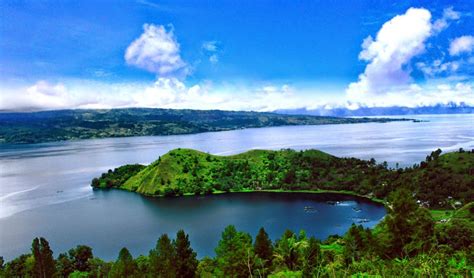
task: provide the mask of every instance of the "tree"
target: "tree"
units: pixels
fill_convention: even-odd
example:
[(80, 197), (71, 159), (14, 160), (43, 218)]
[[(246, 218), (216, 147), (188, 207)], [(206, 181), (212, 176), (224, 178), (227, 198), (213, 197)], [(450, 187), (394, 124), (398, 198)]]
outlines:
[(289, 185), (291, 185), (295, 183), (296, 177), (296, 173), (294, 168), (290, 168), (286, 173), (284, 178), (284, 182)]
[(64, 277), (65, 278), (69, 276), (69, 274), (73, 272), (74, 270), (73, 262), (71, 260), (67, 253), (62, 253), (58, 256), (57, 263), (57, 272), (60, 277)]
[(52, 249), (51, 251), (48, 241), (43, 238), (35, 238), (32, 243), (32, 253), (34, 258), (33, 271), (33, 276), (36, 277), (46, 278), (47, 277), (52, 277), (56, 270), (55, 265)]
[(176, 277), (176, 266), (174, 261), (175, 255), (175, 251), (170, 239), (167, 234), (163, 234), (158, 240), (157, 243), (156, 248), (150, 251), (150, 267), (152, 274), (161, 277), (165, 278), (172, 277)]
[(94, 178), (92, 181), (91, 186), (94, 187), (99, 187), (100, 185), (100, 180), (98, 178)]
[(437, 150), (432, 152), (431, 155), (431, 157), (434, 159), (432, 160), (437, 160), (442, 152), (442, 150), (438, 148)]
[(78, 245), (76, 248), (69, 250), (69, 255), (71, 259), (73, 264), (74, 270), (77, 270), (81, 272), (86, 272), (90, 270), (90, 267), (89, 260), (93, 258), (92, 248), (88, 246), (82, 245)]
[[(346, 234), (344, 238), (345, 243), (343, 253), (345, 259), (347, 264), (349, 264), (353, 261), (359, 261), (363, 256), (363, 255), (367, 254), (367, 238), (365, 229), (361, 225), (357, 226), (353, 223), (350, 228)], [(370, 230), (366, 231), (370, 234)]]
[(388, 208), (388, 213), (385, 222), (387, 226), (390, 246), (386, 251), (389, 257), (404, 257), (416, 254), (427, 249), (431, 243), (434, 232), (434, 224), (427, 210), (417, 205), (410, 192), (406, 189), (399, 189), (389, 196), (390, 205)]
[(34, 260), (33, 256), (29, 254), (23, 254), (6, 264), (4, 272), (4, 277), (8, 277), (6, 278), (13, 277), (32, 277), (33, 275), (33, 267), (31, 263), (32, 260)]
[(285, 265), (289, 270), (293, 270), (297, 269), (299, 262), (300, 257), (299, 256), (300, 252), (304, 246), (303, 242), (298, 240), (295, 234), (291, 230), (286, 230), (282, 237), (277, 242), (274, 250), (275, 256), (275, 260), (277, 260), (279, 264)]
[(181, 278), (194, 277), (197, 269), (198, 263), (196, 256), (196, 252), (194, 252), (190, 245), (189, 237), (183, 230), (179, 230), (177, 233), (176, 239), (173, 243), (176, 253), (175, 252), (176, 272), (176, 277)]
[(35, 238), (32, 243), (32, 246), (31, 250), (35, 260), (33, 268), (33, 273), (34, 277), (44, 277), (44, 272), (42, 263), (41, 252), (40, 248), (41, 249), (39, 241), (39, 238)]
[(149, 273), (150, 271), (150, 266), (149, 268), (150, 261), (149, 256), (144, 255), (140, 255), (140, 256), (136, 258), (137, 270), (138, 273)]
[(262, 259), (265, 267), (267, 268), (271, 267), (272, 263), (273, 255), (273, 250), (272, 243), (268, 235), (264, 229), (265, 228), (261, 227), (256, 237), (254, 245), (254, 250), (255, 254), (258, 258)]
[(251, 275), (253, 262), (252, 238), (249, 234), (237, 231), (234, 225), (228, 225), (222, 233), (222, 237), (215, 249), (216, 253), (217, 268), (220, 273), (216, 276), (233, 277), (247, 277)]
[(307, 246), (304, 252), (303, 276), (304, 277), (312, 277), (316, 276), (313, 273), (320, 260), (321, 255), (320, 244), (318, 240), (317, 241), (314, 237), (310, 237), (312, 238), (309, 238)]
[(108, 277), (112, 267), (114, 263), (112, 262), (104, 262), (102, 259), (95, 257), (91, 259), (89, 259), (90, 270), (88, 273), (88, 277), (98, 277), (96, 278)]
[(216, 261), (213, 259), (209, 257), (205, 257), (199, 261), (199, 264), (196, 271), (196, 275), (199, 277), (207, 277), (205, 278), (216, 277), (213, 274), (216, 269)]
[(118, 277), (116, 278), (125, 277), (132, 277), (135, 273), (137, 269), (137, 266), (133, 259), (132, 255), (130, 253), (127, 248), (122, 248), (119, 253), (119, 257), (118, 258), (112, 267), (109, 277)]

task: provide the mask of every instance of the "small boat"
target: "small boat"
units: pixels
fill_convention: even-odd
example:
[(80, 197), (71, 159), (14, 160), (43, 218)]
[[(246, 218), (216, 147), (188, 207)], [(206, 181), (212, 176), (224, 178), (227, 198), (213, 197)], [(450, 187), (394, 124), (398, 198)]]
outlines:
[(309, 206), (305, 206), (304, 209), (305, 212), (316, 212), (317, 210), (313, 207)]
[(361, 209), (357, 207), (353, 207), (352, 210), (356, 212), (361, 212)]

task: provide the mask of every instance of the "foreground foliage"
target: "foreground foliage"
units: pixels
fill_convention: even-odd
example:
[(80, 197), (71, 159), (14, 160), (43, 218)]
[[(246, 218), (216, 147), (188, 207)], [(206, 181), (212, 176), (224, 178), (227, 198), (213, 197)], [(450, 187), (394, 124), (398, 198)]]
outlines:
[(471, 277), (474, 273), (474, 202), (456, 211), (446, 223), (435, 223), (426, 209), (418, 206), (408, 190), (402, 189), (390, 195), (388, 216), (373, 230), (365, 229), (361, 226), (353, 225), (343, 237), (332, 236), (322, 242), (312, 237), (308, 237), (303, 230), (297, 234), (288, 230), (273, 243), (263, 228), (260, 229), (254, 242), (250, 234), (238, 230), (233, 226), (229, 226), (222, 232), (222, 236), (215, 250), (215, 258), (205, 257), (198, 261), (186, 234), (182, 230), (177, 233), (176, 239), (172, 240), (165, 234), (159, 238), (155, 247), (147, 256), (142, 255), (134, 259), (127, 249), (123, 248), (114, 262), (106, 262), (94, 256), (90, 247), (78, 246), (66, 253), (61, 254), (55, 259), (47, 241), (42, 238), (33, 240), (32, 253), (23, 255), (5, 264), (0, 260), (0, 273), (2, 277), (351, 277)]
[(98, 188), (118, 188), (154, 196), (177, 196), (185, 194), (209, 194), (219, 192), (270, 190), (305, 190), (314, 191), (323, 190), (348, 191), (371, 198), (386, 199), (390, 192), (402, 187), (410, 189), (419, 203), (426, 207), (435, 208), (451, 208), (460, 206), (474, 200), (474, 152), (461, 150), (441, 155), (441, 150), (434, 151), (422, 162), (412, 167), (389, 169), (387, 163), (377, 164), (373, 159), (368, 161), (352, 158), (339, 158), (317, 150), (296, 151), (292, 150), (269, 151), (265, 150), (255, 150), (232, 156), (217, 156), (189, 149), (175, 149), (164, 155), (147, 167), (141, 168), (137, 165), (126, 165), (109, 172), (94, 180), (92, 186)]

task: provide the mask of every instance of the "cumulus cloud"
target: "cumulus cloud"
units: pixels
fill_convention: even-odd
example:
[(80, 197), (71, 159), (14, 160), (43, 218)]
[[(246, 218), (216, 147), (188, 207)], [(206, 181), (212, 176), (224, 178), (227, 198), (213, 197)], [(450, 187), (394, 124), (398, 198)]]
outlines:
[[(246, 87), (228, 85), (223, 87), (213, 87), (212, 84), (198, 84), (191, 86), (187, 86), (181, 81), (177, 79), (159, 78), (153, 85), (148, 87), (141, 93), (134, 95), (134, 106), (141, 107), (158, 107), (169, 108), (212, 109), (235, 110), (272, 111), (283, 107), (288, 108), (296, 108), (307, 103), (307, 100), (293, 95), (293, 89), (287, 85), (275, 86), (277, 85), (267, 85), (250, 88)], [(239, 95), (235, 95), (235, 91), (239, 91)]]
[(402, 106), (408, 107), (431, 106), (441, 104), (448, 104), (453, 103), (458, 105), (462, 104), (474, 106), (474, 91), (472, 83), (460, 82), (454, 84), (433, 82), (422, 86), (415, 84), (408, 86), (402, 90), (391, 91), (381, 95), (374, 95), (370, 97), (366, 97), (362, 96), (358, 98), (353, 98), (347, 101), (349, 108), (355, 109), (361, 107), (379, 107)]
[(61, 83), (54, 84), (41, 80), (30, 86), (29, 86), (14, 94), (4, 88), (0, 98), (0, 110), (8, 110), (13, 108), (20, 110), (27, 110), (40, 108), (45, 109), (59, 109), (68, 106), (71, 102), (71, 98), (67, 91), (67, 88)]
[[(364, 72), (360, 74), (357, 82), (350, 83), (346, 90), (349, 99), (355, 100), (368, 99), (378, 95), (395, 94), (395, 92), (405, 92), (413, 90), (417, 86), (411, 76), (411, 61), (415, 57), (425, 53), (427, 40), (449, 26), (450, 22), (460, 18), (460, 14), (451, 7), (444, 9), (442, 17), (432, 22), (431, 12), (423, 8), (410, 8), (404, 14), (396, 16), (384, 24), (378, 32), (375, 38), (369, 36), (363, 41), (362, 50), (359, 55), (359, 59), (368, 62)], [(432, 78), (440, 74), (449, 74), (457, 71), (462, 63), (458, 61), (442, 61), (445, 59), (436, 59), (432, 61), (418, 62), (415, 66), (424, 73), (426, 77)]]
[[(363, 41), (362, 50), (359, 55), (359, 59), (368, 62), (364, 72), (360, 74), (357, 82), (350, 83), (346, 90), (347, 98), (346, 107), (355, 109), (361, 106), (366, 106), (370, 107), (405, 106), (409, 107), (451, 103), (474, 105), (474, 93), (470, 81), (454, 83), (449, 82), (455, 80), (455, 74), (466, 61), (445, 61), (445, 58), (435, 59), (431, 61), (419, 62), (414, 65), (428, 77), (424, 84), (417, 84), (411, 76), (411, 63), (413, 58), (424, 53), (427, 40), (431, 37), (436, 35), (442, 30), (448, 27), (450, 21), (459, 19), (460, 14), (451, 8), (445, 9), (442, 17), (432, 22), (431, 14), (428, 10), (421, 8), (410, 8), (404, 14), (396, 16), (384, 24), (378, 32), (375, 38), (369, 36)], [(451, 55), (472, 51), (473, 46), (468, 38), (461, 37), (451, 43), (450, 51)], [(445, 79), (437, 78), (441, 75), (446, 75)]]
[(404, 106), (413, 107), (423, 105), (433, 105), (441, 103), (450, 103), (474, 105), (474, 84), (461, 82), (451, 85), (447, 83), (437, 82), (421, 87), (417, 85), (412, 85), (400, 91), (392, 91), (382, 95), (375, 95), (353, 99), (338, 98), (330, 99), (329, 97), (317, 98), (317, 87), (305, 88), (296, 88), (286, 84), (257, 84), (253, 86), (242, 84), (214, 84), (210, 82), (205, 82), (189, 85), (177, 78), (160, 77), (153, 83), (110, 83), (91, 81), (72, 82), (65, 84), (40, 81), (32, 85), (7, 89), (3, 87), (0, 96), (0, 111), (22, 111), (75, 108), (113, 108), (136, 107), (188, 109), (207, 109), (273, 111), (279, 109), (287, 109), (306, 108), (310, 109), (325, 108), (339, 108), (343, 107), (355, 109), (359, 107)]
[(206, 97), (205, 92), (200, 85), (195, 85), (191, 87), (187, 87), (183, 82), (176, 78), (158, 78), (152, 86), (146, 87), (143, 91), (138, 93), (133, 96), (133, 101), (132, 106), (141, 107), (152, 107), (173, 108), (177, 108), (183, 104), (188, 105), (192, 103), (200, 102)]
[(373, 94), (382, 93), (393, 88), (408, 85), (411, 79), (408, 71), (405, 67), (412, 58), (425, 50), (425, 42), (432, 33), (431, 14), (428, 10), (424, 9), (410, 8), (405, 14), (396, 16), (384, 24), (377, 34), (375, 39), (370, 36), (365, 39), (362, 45), (363, 49), (359, 56), (360, 59), (369, 62), (364, 71), (359, 77), (358, 81), (350, 84), (346, 92), (351, 96), (356, 96), (360, 94)]
[(128, 64), (155, 73), (160, 76), (166, 76), (187, 73), (187, 65), (182, 59), (180, 55), (180, 47), (174, 35), (172, 27), (169, 31), (162, 25), (145, 24), (143, 27), (144, 31), (141, 36), (131, 43), (126, 50), (125, 59)]
[[(189, 85), (177, 78), (171, 77), (158, 77), (154, 84), (138, 83), (108, 83), (88, 80), (71, 81), (66, 85), (62, 83), (53, 84), (45, 81), (39, 81), (35, 84), (8, 88), (3, 87), (0, 96), (0, 111), (31, 111), (55, 109), (86, 108), (90, 109), (136, 107), (188, 109), (213, 109), (236, 110), (271, 111), (282, 108), (298, 108), (313, 103), (303, 96), (297, 95), (289, 85), (277, 85), (271, 84), (248, 86), (241, 84), (235, 84), (215, 85), (210, 82), (201, 82), (197, 84)], [(239, 94), (235, 94), (238, 90)]]
[(66, 85), (62, 83), (53, 83), (41, 80), (31, 85), (18, 85), (2, 86), (0, 97), (0, 111), (30, 111), (59, 109), (82, 108), (117, 108), (133, 106), (133, 99), (131, 96), (143, 91), (144, 86), (137, 84), (119, 83), (113, 84), (87, 80), (76, 80)]
[(450, 55), (455, 56), (459, 55), (463, 53), (471, 53), (474, 49), (474, 36), (466, 35), (467, 36), (462, 36), (455, 39), (450, 43), (449, 51)]

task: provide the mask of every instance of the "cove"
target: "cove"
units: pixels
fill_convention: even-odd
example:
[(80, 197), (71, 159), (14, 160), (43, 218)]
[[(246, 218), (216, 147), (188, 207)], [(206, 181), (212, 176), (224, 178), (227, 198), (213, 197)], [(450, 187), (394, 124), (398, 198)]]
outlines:
[(345, 194), (325, 193), (286, 193), (264, 192), (233, 193), (203, 196), (186, 196), (175, 198), (153, 198), (118, 190), (96, 190), (90, 197), (18, 213), (14, 218), (1, 219), (2, 232), (0, 236), (0, 248), (2, 255), (9, 259), (29, 250), (32, 237), (41, 236), (48, 238), (56, 255), (82, 243), (92, 247), (95, 255), (108, 260), (114, 260), (122, 247), (126, 246), (134, 255), (147, 254), (161, 234), (166, 233), (172, 238), (180, 228), (190, 235), (191, 245), (200, 257), (213, 256), (222, 232), (227, 225), (235, 225), (238, 230), (247, 231), (254, 237), (260, 227), (264, 227), (273, 240), (279, 238), (285, 230), (289, 229), (297, 233), (301, 230), (305, 230), (308, 236), (312, 235), (320, 239), (324, 239), (333, 234), (343, 235), (352, 223), (361, 224), (365, 227), (373, 227), (383, 218), (386, 212), (384, 206), (364, 198)]

